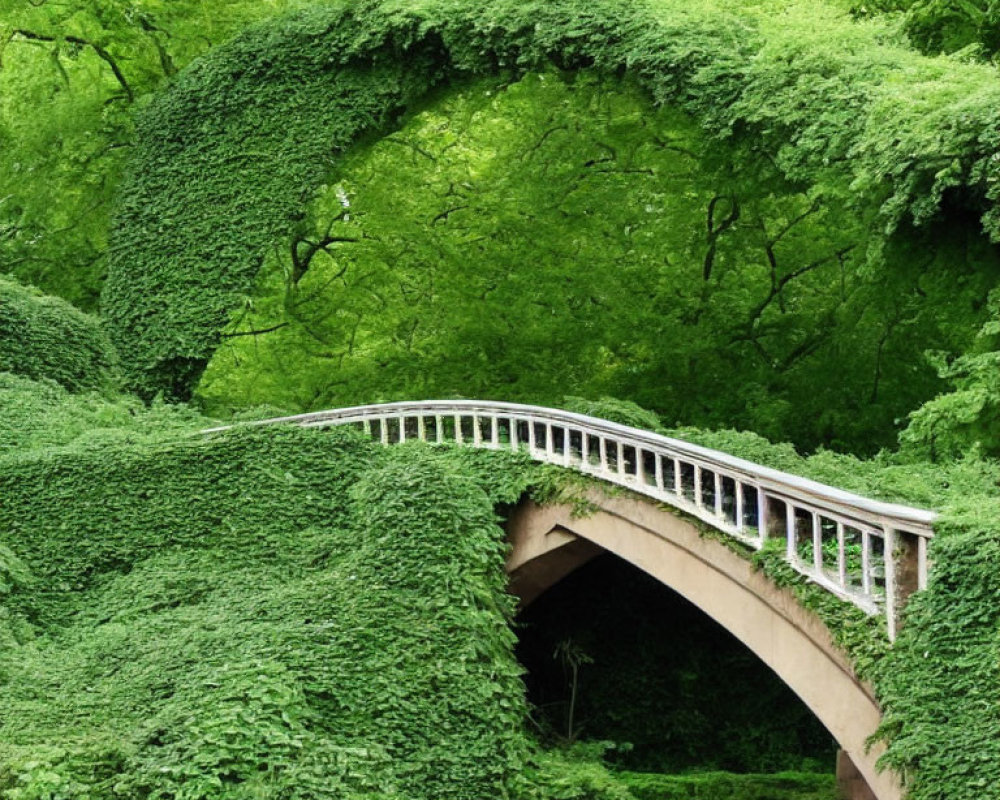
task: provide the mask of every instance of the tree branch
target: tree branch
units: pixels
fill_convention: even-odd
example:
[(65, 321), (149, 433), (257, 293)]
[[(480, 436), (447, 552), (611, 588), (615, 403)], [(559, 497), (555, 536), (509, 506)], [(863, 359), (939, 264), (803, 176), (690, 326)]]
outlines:
[(14, 29), (13, 34), (29, 40), (57, 43), (63, 41), (91, 48), (97, 56), (108, 64), (130, 103), (134, 102), (135, 98), (133, 90), (116, 62), (109, 52), (97, 43), (72, 35), (57, 37), (21, 29)]

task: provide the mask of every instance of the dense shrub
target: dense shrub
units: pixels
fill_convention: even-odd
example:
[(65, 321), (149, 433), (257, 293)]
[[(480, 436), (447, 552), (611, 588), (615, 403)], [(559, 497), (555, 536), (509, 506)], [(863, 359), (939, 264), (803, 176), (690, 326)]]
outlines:
[(0, 371), (21, 375), (34, 380), (47, 379), (54, 381), (72, 391), (109, 388), (114, 383), (117, 360), (112, 347), (98, 320), (79, 311), (62, 299), (43, 295), (8, 278), (0, 277)]

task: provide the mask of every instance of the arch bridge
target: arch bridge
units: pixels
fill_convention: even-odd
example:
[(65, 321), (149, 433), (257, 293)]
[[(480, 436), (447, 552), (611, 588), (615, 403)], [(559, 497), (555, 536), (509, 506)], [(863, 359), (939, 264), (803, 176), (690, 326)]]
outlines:
[[(880, 749), (865, 746), (882, 716), (872, 688), (857, 677), (847, 656), (834, 645), (829, 629), (786, 588), (779, 587), (720, 539), (727, 537), (753, 551), (776, 539), (787, 563), (811, 582), (871, 615), (884, 615), (890, 640), (895, 638), (906, 597), (927, 585), (927, 543), (933, 534), (934, 512), (874, 500), (659, 434), (563, 410), (500, 402), (449, 400), (368, 405), (272, 419), (260, 424), (287, 423), (310, 426), (356, 425), (386, 445), (411, 440), (526, 452), (538, 461), (573, 469), (631, 492), (611, 496), (595, 489), (588, 496), (595, 511), (582, 517), (565, 505), (540, 506), (525, 500), (508, 518), (510, 549), (507, 566), (513, 590), (525, 605), (567, 574), (599, 553), (611, 552), (660, 580), (728, 629), (790, 686), (839, 743), (838, 778), (846, 798), (896, 800), (903, 795), (897, 776), (875, 768)], [(706, 538), (704, 525), (724, 536)]]

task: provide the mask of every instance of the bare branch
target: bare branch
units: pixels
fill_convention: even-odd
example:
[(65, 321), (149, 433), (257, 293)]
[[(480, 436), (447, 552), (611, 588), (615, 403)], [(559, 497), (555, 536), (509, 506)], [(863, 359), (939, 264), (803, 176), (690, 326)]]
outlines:
[(91, 48), (97, 56), (108, 64), (130, 103), (134, 102), (135, 97), (132, 89), (115, 60), (107, 50), (97, 43), (72, 35), (57, 37), (21, 29), (14, 29), (13, 34), (29, 40), (57, 43), (63, 41)]

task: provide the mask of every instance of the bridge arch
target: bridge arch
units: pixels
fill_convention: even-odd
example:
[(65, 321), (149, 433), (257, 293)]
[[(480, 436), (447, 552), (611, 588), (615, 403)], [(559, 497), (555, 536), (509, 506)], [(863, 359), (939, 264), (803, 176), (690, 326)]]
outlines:
[(789, 590), (777, 586), (747, 561), (713, 537), (708, 537), (690, 520), (655, 503), (631, 497), (609, 497), (595, 491), (589, 498), (596, 510), (580, 516), (569, 505), (540, 505), (525, 499), (508, 518), (508, 537), (511, 547), (507, 563), (512, 590), (525, 606), (576, 568), (603, 552), (610, 552), (652, 576), (688, 600), (734, 635), (786, 683), (829, 731), (842, 750), (837, 773), (846, 797), (898, 800), (903, 793), (897, 776), (874, 766), (882, 748), (867, 749), (866, 742), (881, 721), (881, 712), (871, 687), (858, 678), (846, 656), (834, 645), (829, 630), (814, 614), (803, 607)]

